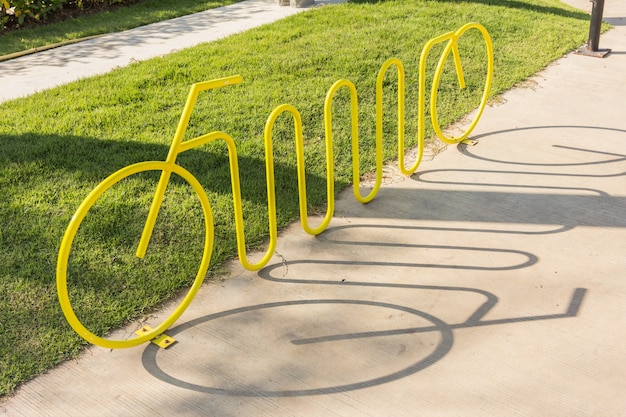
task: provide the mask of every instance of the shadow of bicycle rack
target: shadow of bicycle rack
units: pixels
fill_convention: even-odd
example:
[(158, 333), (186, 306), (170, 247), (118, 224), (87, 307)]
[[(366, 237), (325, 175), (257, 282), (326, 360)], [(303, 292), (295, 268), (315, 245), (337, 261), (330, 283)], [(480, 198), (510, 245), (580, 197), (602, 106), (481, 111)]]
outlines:
[(431, 314), (406, 305), (381, 301), (345, 298), (291, 300), (266, 303), (241, 307), (201, 317), (170, 329), (167, 334), (174, 336), (218, 320), (248, 314), (263, 316), (267, 311), (296, 306), (301, 307), (333, 306), (378, 308), (404, 313), (426, 323), (425, 325), (405, 327), (374, 331), (338, 332), (306, 337), (288, 333), (288, 339), (280, 342), (302, 347), (349, 341), (364, 341), (397, 336), (438, 334), (438, 339), (429, 352), (403, 368), (383, 375), (343, 384), (335, 384), (314, 388), (290, 389), (271, 389), (260, 384), (247, 386), (243, 383), (236, 383), (232, 386), (206, 385), (186, 380), (167, 371), (159, 365), (158, 356), (167, 352), (152, 344), (146, 347), (142, 356), (143, 366), (153, 377), (181, 388), (201, 393), (250, 397), (285, 397), (322, 395), (363, 389), (391, 382), (417, 373), (445, 358), (454, 345), (454, 330), (496, 325), (568, 318), (577, 316), (587, 292), (586, 288), (576, 288), (571, 296), (565, 312), (485, 320), (485, 316), (498, 304), (498, 297), (490, 291), (469, 287), (378, 282), (350, 281), (339, 279), (285, 279), (285, 268), (301, 265), (320, 268), (326, 265), (337, 267), (381, 266), (385, 268), (407, 266), (394, 263), (314, 260), (296, 260), (271, 264), (258, 272), (258, 276), (264, 280), (287, 285), (324, 285), (340, 287), (344, 290), (369, 287), (379, 289), (452, 292), (474, 294), (486, 299), (465, 320), (451, 324)]
[[(326, 382), (327, 386), (309, 387), (316, 383), (308, 380), (306, 388), (297, 389), (285, 382), (276, 387), (267, 381), (249, 385), (245, 382), (204, 384), (185, 379), (180, 373), (159, 364), (159, 355), (168, 355), (165, 351), (152, 344), (147, 346), (142, 355), (143, 366), (155, 378), (178, 387), (198, 392), (230, 396), (261, 397), (310, 396), (358, 390), (387, 383), (416, 374), (441, 360), (453, 349), (456, 330), (497, 325), (568, 318), (577, 316), (587, 292), (586, 288), (575, 288), (563, 312), (491, 319), (485, 317), (500, 303), (497, 294), (475, 287), (415, 284), (376, 279), (369, 280), (346, 279), (340, 270), (349, 270), (358, 275), (359, 268), (379, 267), (386, 271), (394, 268), (422, 270), (429, 268), (463, 269), (491, 271), (503, 271), (527, 268), (537, 262), (537, 257), (529, 252), (508, 250), (504, 251), (521, 257), (523, 261), (495, 267), (491, 264), (471, 265), (407, 262), (306, 259), (285, 260), (271, 264), (258, 271), (258, 278), (277, 284), (337, 288), (330, 292), (338, 298), (303, 299), (272, 302), (240, 307), (200, 317), (170, 329), (167, 334), (174, 336), (197, 330), (209, 337), (209, 344), (223, 336), (217, 336), (230, 322), (222, 323), (218, 320), (232, 320), (238, 324), (252, 320), (254, 328), (265, 327), (262, 320), (272, 313), (280, 317), (280, 311), (292, 307), (309, 308), (293, 330), (283, 322), (276, 324), (284, 334), (280, 338), (266, 342), (272, 350), (310, 347), (305, 359), (285, 354), (280, 368), (288, 368), (298, 362), (313, 362), (301, 366), (307, 369), (315, 369), (317, 350), (329, 345), (349, 342), (370, 344), (376, 341), (414, 335), (418, 339), (402, 340), (415, 345), (428, 345), (426, 351), (415, 351), (410, 358), (402, 358), (404, 366), (399, 368), (395, 363), (387, 369), (384, 362), (376, 366), (377, 376), (362, 376), (367, 372), (357, 371), (349, 377), (360, 380), (335, 384), (332, 376), (316, 381), (320, 385)], [(408, 300), (389, 302), (384, 298), (366, 299), (363, 295), (357, 296), (353, 289), (375, 289), (378, 295), (383, 290), (424, 292), (433, 291), (451, 294), (467, 294), (478, 300), (483, 299), (467, 316), (456, 322), (446, 321), (417, 306), (410, 306)], [(366, 330), (347, 331), (333, 326), (325, 326), (315, 322), (324, 319), (313, 313), (324, 307), (327, 315), (348, 316), (349, 310), (365, 308), (386, 311), (385, 315), (404, 314), (414, 319), (419, 325), (404, 325), (373, 331), (365, 324)], [(375, 245), (383, 247), (435, 248), (431, 245), (422, 245), (343, 240), (335, 235), (348, 229), (369, 228), (395, 228), (391, 226), (355, 224), (330, 228), (317, 239), (330, 246), (351, 245)], [(540, 234), (563, 233), (568, 228), (534, 231), (510, 230), (506, 233)], [(446, 249), (469, 250), (500, 253), (501, 249), (446, 246)], [(230, 370), (230, 379), (238, 379), (237, 365), (231, 364), (236, 370)], [(312, 273), (299, 271), (319, 271), (324, 278), (319, 279)], [(300, 375), (301, 379), (315, 380), (314, 376)], [(327, 277), (328, 270), (335, 274)], [(203, 326), (213, 328), (209, 332)], [(281, 378), (273, 374), (273, 380)], [(204, 359), (195, 357), (199, 363)], [(267, 358), (269, 363), (276, 359)], [(164, 357), (164, 363), (170, 362)]]

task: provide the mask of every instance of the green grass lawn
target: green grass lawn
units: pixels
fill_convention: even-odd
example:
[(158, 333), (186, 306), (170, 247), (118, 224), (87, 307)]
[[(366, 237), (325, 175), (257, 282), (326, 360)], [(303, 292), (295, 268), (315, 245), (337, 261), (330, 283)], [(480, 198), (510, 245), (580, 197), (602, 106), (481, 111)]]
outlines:
[[(56, 257), (64, 230), (81, 201), (93, 187), (115, 170), (141, 160), (164, 160), (191, 83), (237, 74), (245, 78), (242, 84), (202, 94), (191, 120), (188, 138), (219, 129), (229, 133), (237, 142), (248, 244), (252, 247), (262, 244), (267, 234), (265, 183), (262, 130), (269, 113), (281, 103), (291, 103), (302, 113), (306, 146), (309, 205), (324, 208), (325, 192), (322, 110), (325, 93), (335, 80), (347, 77), (358, 87), (360, 108), (361, 162), (364, 172), (373, 168), (374, 86), (377, 71), (387, 58), (398, 57), (407, 69), (407, 137), (412, 144), (415, 132), (417, 66), (422, 46), (429, 39), (476, 20), (491, 32), (495, 51), (494, 95), (503, 92), (587, 40), (589, 17), (554, 0), (478, 0), (470, 1), (398, 0), (394, 1), (355, 1), (342, 5), (322, 7), (250, 31), (61, 87), (0, 104), (0, 323), (0, 395), (10, 394), (20, 383), (79, 353), (84, 343), (66, 323), (56, 298), (55, 275)], [(80, 231), (70, 262), (70, 293), (78, 315), (92, 331), (101, 334), (146, 315), (188, 286), (196, 272), (201, 242), (199, 203), (182, 181), (172, 181), (146, 260), (140, 261), (132, 256), (156, 180), (149, 175), (127, 180), (102, 201)], [(178, 160), (204, 184), (214, 209), (216, 240), (210, 275), (221, 272), (223, 263), (237, 254), (226, 148), (221, 144), (211, 144), (181, 155)], [(292, 121), (281, 117), (274, 136), (278, 217), (282, 227), (298, 216)], [(351, 165), (347, 94), (340, 92), (335, 103), (335, 143), (337, 192), (349, 184)], [(439, 107), (443, 124), (457, 120), (477, 106), (476, 94), (457, 94), (453, 73), (449, 70), (442, 82)], [(461, 45), (468, 84), (482, 83), (484, 50), (478, 36), (468, 36)], [(396, 151), (394, 140), (394, 72), (386, 78), (385, 157), (390, 159)]]

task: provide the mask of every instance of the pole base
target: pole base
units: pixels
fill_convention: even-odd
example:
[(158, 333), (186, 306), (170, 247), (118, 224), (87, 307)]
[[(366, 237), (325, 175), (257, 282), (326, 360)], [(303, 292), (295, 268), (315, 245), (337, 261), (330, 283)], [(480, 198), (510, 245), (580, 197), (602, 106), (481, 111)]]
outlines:
[(580, 48), (575, 51), (576, 54), (594, 57), (601, 58), (603, 58), (608, 55), (611, 51), (611, 49), (599, 49), (595, 51), (585, 46)]

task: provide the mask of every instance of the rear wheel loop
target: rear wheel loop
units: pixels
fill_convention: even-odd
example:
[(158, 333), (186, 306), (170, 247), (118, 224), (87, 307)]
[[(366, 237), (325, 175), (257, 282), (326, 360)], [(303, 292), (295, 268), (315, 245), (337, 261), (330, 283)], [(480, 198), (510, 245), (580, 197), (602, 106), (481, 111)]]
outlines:
[[(161, 334), (168, 328), (181, 316), (197, 293), (203, 281), (209, 266), (213, 245), (213, 216), (208, 198), (203, 188), (197, 179), (188, 171), (177, 165), (170, 165), (160, 161), (150, 161), (130, 165), (112, 174), (98, 185), (83, 201), (72, 218), (64, 235), (58, 255), (56, 276), (58, 297), (64, 314), (72, 328), (82, 337), (90, 343), (106, 348), (115, 349), (133, 347), (153, 339)], [(105, 192), (119, 182), (133, 175), (150, 171), (163, 171), (170, 170), (180, 176), (192, 187), (200, 201), (204, 217), (205, 233), (205, 239), (202, 257), (198, 271), (191, 287), (177, 308), (160, 325), (140, 336), (127, 340), (120, 340), (106, 339), (96, 335), (86, 328), (78, 318), (70, 301), (67, 282), (67, 273), (70, 251), (80, 225), (96, 202)]]

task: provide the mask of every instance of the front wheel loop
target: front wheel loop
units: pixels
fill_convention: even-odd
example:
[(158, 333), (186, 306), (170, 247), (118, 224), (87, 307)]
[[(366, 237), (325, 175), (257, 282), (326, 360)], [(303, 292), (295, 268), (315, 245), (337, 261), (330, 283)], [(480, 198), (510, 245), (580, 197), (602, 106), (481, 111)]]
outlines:
[[(72, 218), (65, 233), (59, 250), (56, 275), (57, 291), (62, 310), (69, 324), (81, 337), (91, 343), (105, 348), (116, 349), (133, 347), (153, 339), (163, 333), (168, 328), (181, 316), (197, 293), (203, 281), (209, 266), (213, 243), (213, 216), (208, 198), (201, 184), (189, 171), (177, 165), (171, 165), (161, 161), (148, 161), (127, 166), (114, 173), (101, 182), (83, 201)], [(110, 188), (127, 177), (147, 171), (163, 171), (170, 170), (184, 179), (194, 190), (200, 201), (204, 216), (205, 224), (205, 241), (202, 258), (198, 272), (191, 287), (177, 308), (160, 325), (140, 336), (127, 340), (116, 340), (99, 337), (86, 328), (78, 318), (71, 304), (67, 284), (67, 270), (71, 247), (80, 225), (97, 200)]]
[[(486, 106), (490, 91), (493, 77), (494, 67), (494, 61), (493, 46), (491, 38), (485, 27), (478, 23), (468, 23), (456, 31), (453, 36), (447, 44), (438, 63), (432, 84), (430, 106), (431, 118), (434, 131), (438, 138), (446, 144), (456, 144), (466, 139), (476, 126)], [(443, 69), (443, 66), (451, 51), (458, 46), (458, 41), (462, 35), (470, 29), (475, 29), (480, 32), (484, 40), (487, 52), (487, 71), (483, 94), (474, 119), (460, 137), (449, 137), (444, 134), (440, 126), (437, 115), (437, 93)]]

